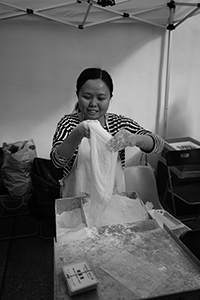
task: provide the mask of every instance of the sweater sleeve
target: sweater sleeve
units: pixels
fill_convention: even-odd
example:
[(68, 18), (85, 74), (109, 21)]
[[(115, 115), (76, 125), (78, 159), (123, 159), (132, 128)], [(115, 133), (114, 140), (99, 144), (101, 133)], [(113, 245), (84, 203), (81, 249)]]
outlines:
[(79, 120), (73, 115), (65, 115), (59, 122), (57, 125), (53, 138), (52, 148), (50, 153), (50, 157), (55, 167), (60, 168), (64, 168), (64, 171), (65, 175), (69, 174), (77, 157), (78, 149), (76, 149), (71, 159), (68, 159), (58, 155), (57, 151), (57, 147), (63, 143), (63, 142), (75, 127), (79, 124)]
[(153, 146), (151, 150), (149, 151), (144, 150), (144, 149), (141, 148), (139, 149), (147, 154), (159, 153), (163, 150), (164, 144), (164, 140), (158, 135), (146, 129), (145, 129), (139, 125), (140, 124), (134, 122), (134, 125), (136, 129), (135, 134), (140, 135), (146, 135), (150, 136), (153, 140)]
[(144, 128), (135, 121), (133, 119), (125, 117), (121, 115), (113, 114), (109, 114), (108, 125), (109, 125), (109, 129), (112, 135), (115, 135), (119, 130), (124, 129), (125, 129), (134, 134), (143, 135), (150, 135), (153, 140), (154, 144), (151, 150), (150, 151), (146, 151), (142, 149), (140, 150), (148, 154), (154, 153), (158, 153), (162, 151), (164, 146), (164, 141), (161, 137), (154, 133)]
[[(145, 153), (149, 154), (148, 153), (150, 154), (155, 153), (159, 153), (163, 150), (164, 146), (164, 141), (161, 137), (154, 133), (147, 133), (147, 135), (151, 136), (154, 142), (154, 145), (152, 149), (151, 150), (151, 151)], [(146, 151), (144, 151), (141, 149), (144, 153)]]

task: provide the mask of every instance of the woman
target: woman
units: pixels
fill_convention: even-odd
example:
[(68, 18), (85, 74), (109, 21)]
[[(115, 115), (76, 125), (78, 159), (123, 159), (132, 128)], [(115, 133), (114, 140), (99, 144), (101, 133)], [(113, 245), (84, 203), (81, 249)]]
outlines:
[[(77, 164), (80, 149), (80, 145), (85, 140), (90, 139), (90, 131), (87, 120), (98, 120), (103, 128), (113, 136), (108, 142), (108, 146), (111, 151), (118, 151), (118, 156), (122, 170), (125, 166), (125, 149), (127, 146), (132, 147), (136, 146), (146, 153), (156, 153), (161, 151), (164, 143), (162, 138), (143, 128), (138, 123), (131, 119), (123, 116), (108, 112), (109, 107), (113, 92), (113, 82), (111, 76), (104, 70), (97, 68), (88, 68), (83, 71), (77, 79), (76, 90), (78, 101), (73, 112), (63, 117), (58, 124), (53, 140), (53, 146), (51, 152), (51, 157), (52, 161), (56, 167), (64, 169), (64, 177), (68, 179), (67, 190), (63, 196), (74, 196), (79, 195), (80, 191), (77, 191), (72, 188), (75, 178), (82, 181), (83, 176), (78, 175), (80, 173)], [(82, 162), (87, 165), (88, 161), (83, 159)], [(86, 190), (82, 190), (83, 193), (88, 192), (86, 187)], [(87, 147), (85, 152), (90, 151)], [(90, 178), (86, 178), (85, 180), (90, 180)], [(87, 177), (91, 177), (89, 173)]]

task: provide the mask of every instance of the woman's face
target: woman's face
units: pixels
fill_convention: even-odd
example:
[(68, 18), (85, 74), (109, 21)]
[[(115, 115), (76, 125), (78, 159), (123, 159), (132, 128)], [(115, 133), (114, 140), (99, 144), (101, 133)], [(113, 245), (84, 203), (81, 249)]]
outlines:
[(94, 120), (98, 119), (100, 121), (101, 117), (103, 117), (107, 111), (110, 103), (110, 92), (108, 86), (100, 79), (92, 79), (86, 81), (81, 88), (78, 95), (78, 99), (79, 107), (83, 116), (84, 119), (89, 119)]

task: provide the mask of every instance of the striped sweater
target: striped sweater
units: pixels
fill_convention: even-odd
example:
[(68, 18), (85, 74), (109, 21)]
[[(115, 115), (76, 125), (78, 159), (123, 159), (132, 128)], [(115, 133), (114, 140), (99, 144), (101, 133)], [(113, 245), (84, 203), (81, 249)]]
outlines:
[[(78, 147), (75, 151), (71, 159), (67, 159), (58, 155), (56, 150), (57, 146), (61, 144), (77, 125), (81, 122), (79, 118), (77, 113), (72, 113), (74, 114), (69, 114), (64, 116), (59, 122), (56, 129), (53, 139), (53, 143), (50, 155), (52, 161), (54, 165), (58, 168), (63, 168), (63, 175), (65, 176), (69, 174), (76, 160), (78, 152)], [(131, 119), (123, 116), (112, 113), (107, 113), (106, 118), (106, 123), (104, 129), (110, 133), (113, 137), (120, 129), (125, 129), (130, 132), (134, 134), (145, 135), (149, 135), (153, 138), (154, 142), (154, 146), (149, 153), (156, 153), (162, 151), (164, 143), (163, 139), (157, 135), (141, 127), (138, 123)], [(119, 157), (123, 168), (125, 167), (125, 149), (122, 149), (119, 153)]]

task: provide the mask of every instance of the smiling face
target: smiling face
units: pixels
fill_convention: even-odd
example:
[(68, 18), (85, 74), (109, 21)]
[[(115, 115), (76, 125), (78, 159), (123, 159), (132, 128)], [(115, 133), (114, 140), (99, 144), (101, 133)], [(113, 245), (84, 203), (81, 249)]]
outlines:
[(90, 79), (85, 82), (82, 86), (79, 92), (78, 97), (78, 101), (80, 110), (82, 114), (83, 119), (98, 120), (101, 122), (103, 118), (109, 107), (111, 95), (110, 97), (110, 91), (107, 85), (100, 79)]

